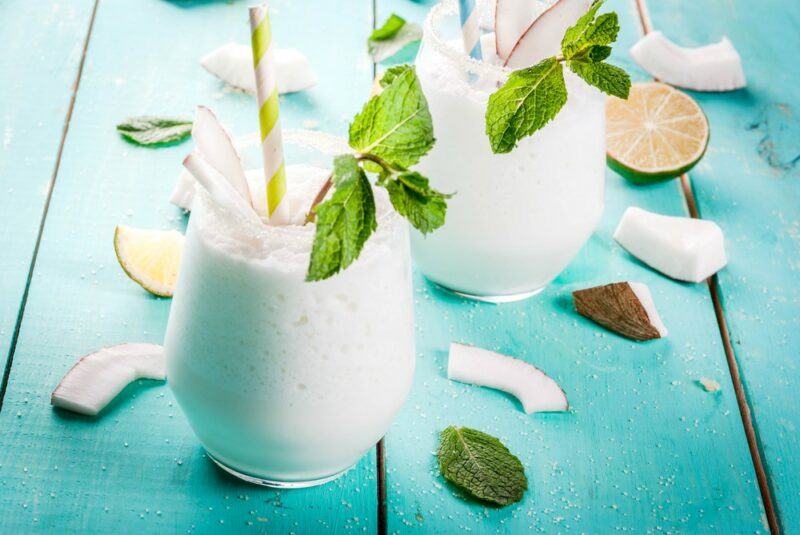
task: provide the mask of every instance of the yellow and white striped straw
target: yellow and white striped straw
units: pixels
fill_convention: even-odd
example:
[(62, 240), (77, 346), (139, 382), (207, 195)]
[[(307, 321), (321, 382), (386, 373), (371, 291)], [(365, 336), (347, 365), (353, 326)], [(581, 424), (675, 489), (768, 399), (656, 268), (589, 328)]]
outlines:
[(286, 179), (281, 128), (279, 118), (279, 104), (275, 63), (273, 55), (272, 38), (267, 4), (249, 8), (252, 48), (256, 82), (256, 90), (259, 109), (259, 120), (266, 184), (268, 215), (271, 224), (284, 224), (288, 222), (288, 214), (287, 203), (282, 202), (286, 191)]

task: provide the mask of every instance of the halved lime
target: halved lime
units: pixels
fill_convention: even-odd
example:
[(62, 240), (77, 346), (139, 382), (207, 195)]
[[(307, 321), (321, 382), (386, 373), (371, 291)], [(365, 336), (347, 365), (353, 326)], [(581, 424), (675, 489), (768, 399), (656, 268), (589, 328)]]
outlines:
[(706, 116), (696, 101), (686, 94), (661, 82), (633, 83), (627, 101), (611, 96), (606, 105), (606, 129), (607, 163), (616, 172), (636, 183), (649, 183), (676, 177), (690, 170), (704, 155), (709, 141), (709, 126)]
[(169, 297), (173, 295), (181, 257), (184, 237), (179, 231), (148, 230), (119, 225), (115, 228), (114, 245), (117, 258), (122, 268), (128, 276), (149, 292), (158, 296)]

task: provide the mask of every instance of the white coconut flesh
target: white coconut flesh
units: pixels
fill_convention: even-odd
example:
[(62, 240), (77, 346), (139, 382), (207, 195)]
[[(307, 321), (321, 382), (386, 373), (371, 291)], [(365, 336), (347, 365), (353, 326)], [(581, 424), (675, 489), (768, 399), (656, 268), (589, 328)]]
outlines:
[(68, 371), (51, 396), (51, 404), (70, 411), (87, 415), (96, 415), (104, 408), (130, 383), (138, 379), (166, 380), (165, 362), (162, 345), (135, 343), (129, 343), (104, 348), (83, 357)]
[(540, 3), (529, 0), (496, 0), (494, 18), (494, 27), (495, 47), (497, 54), (502, 60), (506, 60), (514, 47), (528, 28), (542, 11)]
[[(228, 43), (212, 51), (202, 58), (200, 62), (202, 67), (210, 73), (231, 86), (252, 95), (256, 94), (256, 85), (251, 47), (247, 45), (235, 43)], [(306, 56), (297, 49), (289, 48), (284, 49), (276, 48), (273, 52), (277, 81), (277, 87), (280, 94), (296, 92), (310, 88), (317, 84), (318, 80)]]
[(516, 69), (528, 67), (536, 64), (546, 58), (560, 54), (563, 36), (567, 29), (575, 24), (580, 17), (585, 14), (591, 4), (591, 0), (558, 0), (531, 23), (516, 43), (506, 59), (506, 66)]
[(630, 50), (630, 54), (639, 65), (655, 78), (672, 85), (698, 91), (729, 91), (747, 86), (740, 56), (730, 41), (724, 36), (720, 42), (694, 48), (681, 47), (670, 40), (659, 31), (653, 31), (644, 36)]
[(721, 269), (727, 264), (723, 233), (720, 227), (712, 221), (683, 217), (668, 216), (650, 212), (637, 207), (629, 207), (624, 214), (614, 234), (614, 239), (630, 253), (651, 267), (674, 279), (692, 282), (701, 282)]
[(509, 393), (520, 401), (526, 413), (565, 411), (569, 408), (567, 399), (563, 391), (555, 381), (533, 365), (521, 360), (477, 347), (451, 342), (448, 361), (448, 378), (455, 381), (488, 387)]
[(662, 339), (668, 335), (668, 331), (658, 313), (649, 288), (644, 283), (634, 282), (628, 282), (629, 286), (636, 296), (644, 309), (650, 323), (658, 332)]
[[(221, 174), (212, 166), (208, 163), (198, 151), (194, 151), (185, 158), (183, 165), (203, 187), (217, 204), (226, 208), (253, 222), (259, 222), (260, 220), (251, 204), (244, 200), (241, 196)], [(249, 198), (249, 185), (248, 192)]]
[(221, 174), (247, 203), (252, 205), (241, 157), (233, 143), (231, 136), (210, 109), (204, 106), (197, 106), (192, 129), (192, 137), (195, 143), (196, 149), (203, 159)]

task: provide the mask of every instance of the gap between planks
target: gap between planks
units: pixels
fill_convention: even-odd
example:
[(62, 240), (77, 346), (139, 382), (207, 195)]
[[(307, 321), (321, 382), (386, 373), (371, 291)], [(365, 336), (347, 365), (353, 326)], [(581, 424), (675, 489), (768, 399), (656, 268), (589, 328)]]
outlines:
[[(777, 511), (777, 506), (772, 497), (772, 484), (764, 467), (761, 444), (750, 408), (750, 403), (741, 380), (738, 363), (732, 346), (725, 313), (721, 302), (717, 276), (714, 275), (707, 280), (710, 295), (734, 389), (739, 410), (748, 445), (749, 452), (753, 463), (770, 531), (773, 535), (778, 535), (782, 532)], [(689, 174), (682, 174), (680, 178), (681, 190), (689, 213), (692, 218), (701, 219)], [(652, 32), (652, 24), (647, 5), (647, 0), (634, 0), (639, 17), (643, 33), (646, 34)]]
[(66, 113), (52, 173), (47, 188), (45, 201), (37, 232), (36, 239), (16, 320), (0, 388), (0, 411), (2, 410), (3, 402), (8, 386), (14, 357), (26, 306), (33, 275), (40, 247), (46, 220), (66, 140), (83, 71), (84, 65), (98, 7), (99, 0), (95, 0), (92, 9), (86, 34), (83, 43), (81, 55), (76, 74), (72, 87), (72, 92)]

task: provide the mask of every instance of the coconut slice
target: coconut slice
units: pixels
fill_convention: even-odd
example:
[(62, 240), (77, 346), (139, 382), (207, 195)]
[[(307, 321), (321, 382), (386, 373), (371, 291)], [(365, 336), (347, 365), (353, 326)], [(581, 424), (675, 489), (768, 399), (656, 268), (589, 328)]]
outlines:
[(657, 312), (649, 289), (646, 285), (636, 282), (619, 282), (576, 291), (572, 294), (577, 311), (582, 315), (607, 328), (626, 337), (641, 341), (666, 337), (668, 332)]
[(129, 343), (104, 348), (83, 357), (70, 369), (53, 392), (51, 398), (51, 405), (78, 413), (92, 416), (97, 414), (130, 383), (137, 379), (166, 380), (165, 362), (162, 345), (139, 343)]
[[(214, 50), (202, 58), (200, 63), (208, 72), (235, 88), (255, 96), (256, 86), (251, 46), (231, 42)], [(280, 94), (295, 92), (310, 88), (317, 84), (318, 80), (306, 56), (296, 49), (288, 48), (286, 49), (274, 49), (274, 57), (278, 90)]]
[[(240, 195), (223, 176), (212, 167), (196, 150), (185, 158), (183, 165), (206, 190), (217, 204), (237, 213), (248, 220), (256, 223), (260, 221), (253, 207), (247, 202)], [(248, 191), (249, 198), (249, 186), (245, 183)]]
[(169, 202), (187, 211), (191, 210), (196, 190), (196, 182), (190, 172), (184, 168), (180, 173), (178, 179), (169, 199)]
[(546, 58), (560, 54), (561, 50), (561, 42), (567, 29), (575, 24), (578, 19), (585, 13), (591, 4), (591, 0), (558, 0), (530, 24), (513, 47), (506, 60), (506, 66), (516, 69), (532, 66)]
[(657, 79), (672, 85), (698, 91), (729, 91), (747, 86), (740, 56), (730, 41), (725, 36), (720, 42), (696, 48), (681, 47), (668, 39), (659, 31), (653, 31), (644, 36), (630, 50), (630, 54), (641, 67)]
[(667, 216), (646, 211), (637, 207), (629, 207), (625, 212), (614, 234), (614, 239), (629, 252), (651, 267), (674, 279), (692, 282), (701, 282), (721, 269), (728, 263), (724, 245), (724, 237), (721, 229), (715, 222), (692, 218)]
[(539, 2), (531, 0), (496, 0), (494, 24), (495, 42), (497, 54), (502, 60), (506, 60), (515, 46), (527, 29), (537, 18), (541, 11)]
[(516, 397), (522, 403), (525, 413), (563, 411), (568, 410), (567, 398), (557, 383), (543, 372), (527, 362), (477, 347), (451, 342), (448, 361), (448, 378), (456, 381), (494, 388), (508, 393)]
[(192, 130), (192, 134), (197, 150), (208, 164), (220, 173), (231, 185), (234, 189), (248, 204), (252, 204), (241, 158), (233, 143), (230, 135), (211, 110), (204, 106), (198, 106), (196, 112)]

